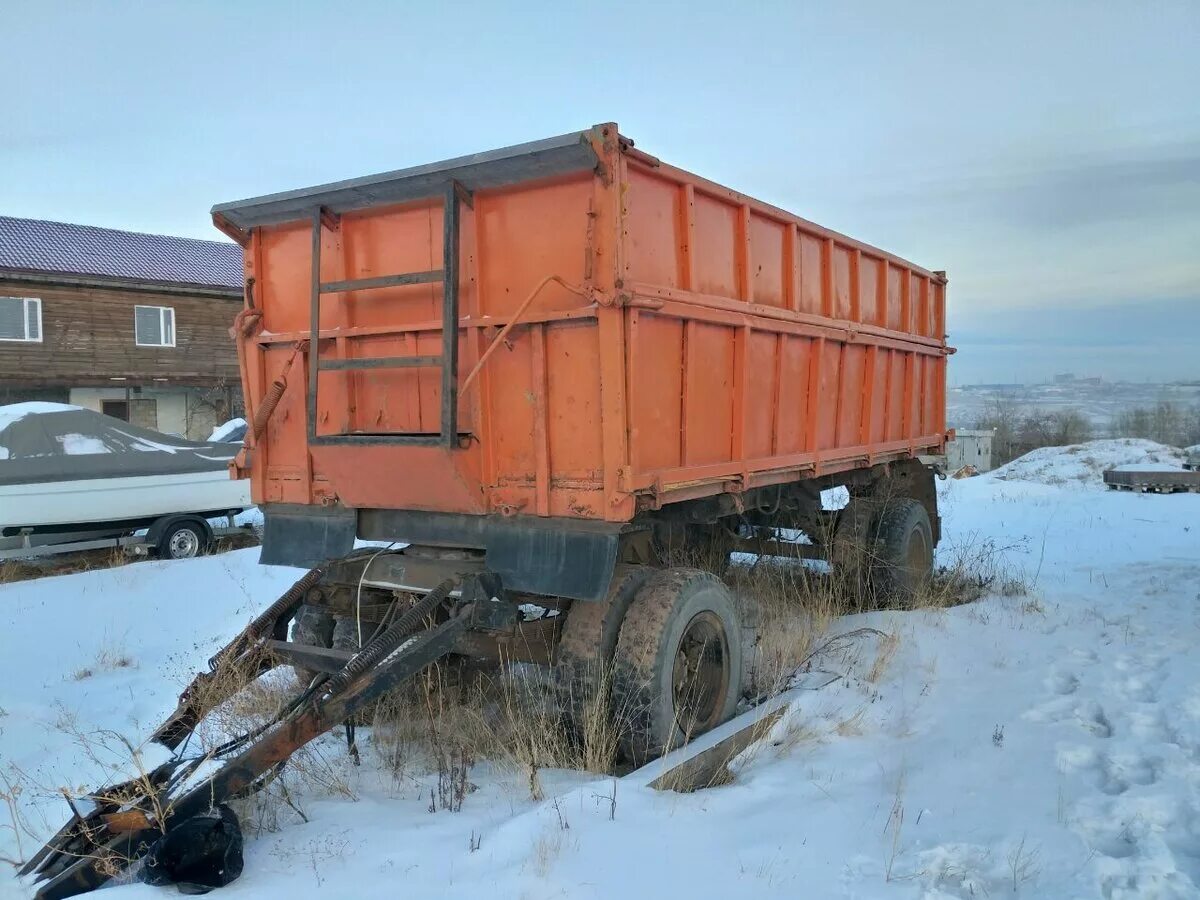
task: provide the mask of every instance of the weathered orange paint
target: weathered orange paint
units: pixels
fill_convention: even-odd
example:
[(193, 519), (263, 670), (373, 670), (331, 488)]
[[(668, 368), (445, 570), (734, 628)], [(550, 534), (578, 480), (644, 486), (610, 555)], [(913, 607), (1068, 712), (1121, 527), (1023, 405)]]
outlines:
[[(945, 277), (649, 157), (604, 125), (590, 132), (602, 162), (597, 170), (477, 193), (461, 213), (460, 386), (506, 325), (515, 322), (459, 398), (459, 424), (472, 437), (462, 448), (307, 446), (305, 385), (298, 366), (252, 455), (254, 500), (442, 511), (629, 520), (639, 508), (840, 471), (944, 448), (945, 433)], [(311, 269), (311, 218), (252, 230), (245, 252), (246, 276), (254, 278), (264, 328), (247, 342), (243, 381), (247, 398), (260, 398), (307, 332)], [(441, 341), (441, 287), (437, 282), (331, 295), (322, 302), (320, 345), (323, 358), (438, 355)], [(322, 282), (440, 268), (442, 217), (440, 202), (355, 210), (321, 228)], [(440, 426), (440, 372), (432, 368), (321, 372), (316, 433), (436, 433)], [(522, 302), (549, 276), (557, 275), (528, 304)]]

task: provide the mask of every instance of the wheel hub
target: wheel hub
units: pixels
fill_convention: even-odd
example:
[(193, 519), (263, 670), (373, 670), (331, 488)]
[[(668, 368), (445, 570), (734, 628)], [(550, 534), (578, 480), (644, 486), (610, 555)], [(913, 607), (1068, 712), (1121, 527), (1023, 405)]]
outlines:
[(911, 573), (918, 578), (925, 578), (929, 573), (932, 563), (932, 557), (922, 529), (914, 528), (909, 537), (907, 558), (906, 562)]
[(170, 557), (175, 558), (188, 558), (197, 555), (200, 541), (198, 536), (195, 532), (186, 529), (178, 531), (171, 536), (168, 546)]
[(688, 736), (707, 730), (716, 725), (730, 678), (727, 639), (720, 619), (711, 612), (703, 612), (694, 617), (685, 628), (677, 649), (672, 670), (672, 688), (675, 712), (681, 730)]

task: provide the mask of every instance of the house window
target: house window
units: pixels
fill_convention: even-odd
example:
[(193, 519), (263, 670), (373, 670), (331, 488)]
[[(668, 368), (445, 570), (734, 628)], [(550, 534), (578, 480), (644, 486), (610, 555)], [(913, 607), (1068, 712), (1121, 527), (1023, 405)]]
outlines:
[(0, 297), (0, 341), (42, 342), (42, 333), (41, 299), (36, 298), (9, 297)]
[(175, 347), (175, 324), (173, 307), (134, 306), (135, 320), (135, 342), (137, 346), (158, 347)]

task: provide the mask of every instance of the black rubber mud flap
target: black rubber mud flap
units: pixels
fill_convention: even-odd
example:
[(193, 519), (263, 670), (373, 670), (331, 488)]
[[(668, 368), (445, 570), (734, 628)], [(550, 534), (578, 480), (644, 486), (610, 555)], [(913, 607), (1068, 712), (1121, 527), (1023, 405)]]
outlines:
[(354, 548), (357, 525), (356, 511), (352, 508), (273, 504), (263, 504), (264, 532), (259, 563), (267, 565), (285, 565), (310, 568), (330, 560), (344, 557)]
[(585, 532), (533, 527), (495, 528), (489, 536), (486, 551), (487, 566), (500, 575), (506, 585), (521, 591), (588, 601), (597, 601), (603, 599), (611, 582), (619, 551), (619, 535), (615, 532)]
[(499, 516), (383, 509), (360, 509), (358, 535), (365, 540), (387, 541), (482, 549), (486, 554), (486, 568), (500, 575), (507, 590), (598, 602), (606, 596), (621, 549), (621, 534), (627, 525), (598, 520), (529, 516)]

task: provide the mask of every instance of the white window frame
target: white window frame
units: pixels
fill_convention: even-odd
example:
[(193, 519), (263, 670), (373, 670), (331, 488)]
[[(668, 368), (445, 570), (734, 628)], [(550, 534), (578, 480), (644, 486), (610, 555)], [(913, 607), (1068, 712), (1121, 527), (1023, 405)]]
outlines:
[[(142, 305), (135, 305), (134, 312), (135, 345), (139, 347), (171, 348), (176, 347), (175, 312), (173, 307)], [(138, 309), (157, 310), (159, 314), (160, 336), (167, 333), (166, 323), (170, 322), (170, 342), (144, 343), (138, 339), (137, 314)]]
[[(0, 341), (9, 342), (32, 343), (43, 343), (44, 333), (42, 317), (42, 302), (40, 298), (32, 297), (22, 297), (2, 296), (0, 300), (15, 300), (22, 301), (22, 325), (24, 329), (24, 337), (12, 338), (0, 336)], [(37, 327), (38, 337), (34, 338), (29, 337), (29, 317), (28, 308), (31, 303), (36, 305), (37, 315)]]

